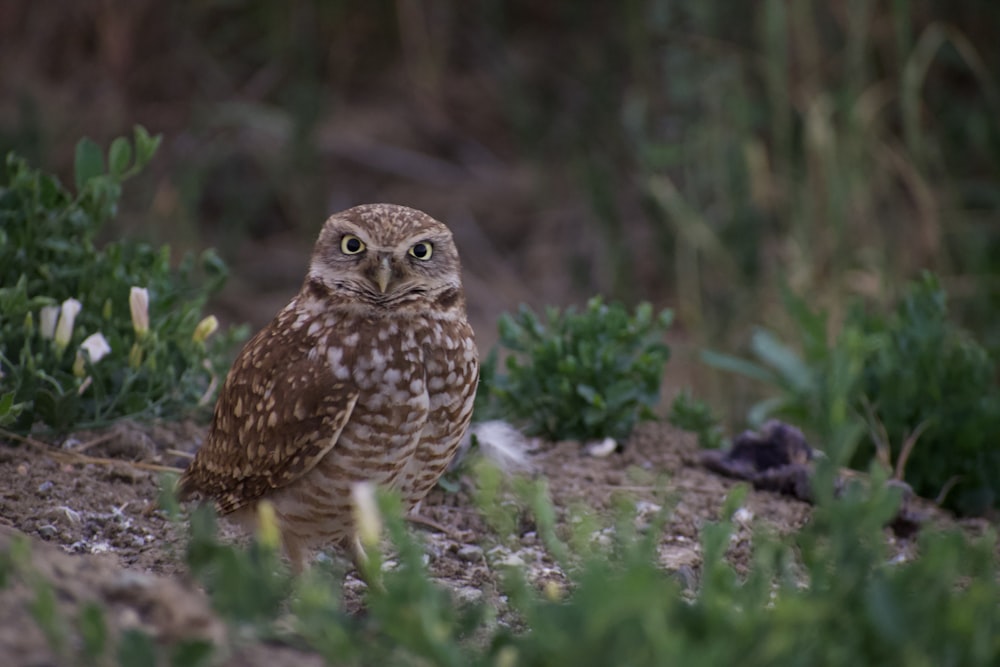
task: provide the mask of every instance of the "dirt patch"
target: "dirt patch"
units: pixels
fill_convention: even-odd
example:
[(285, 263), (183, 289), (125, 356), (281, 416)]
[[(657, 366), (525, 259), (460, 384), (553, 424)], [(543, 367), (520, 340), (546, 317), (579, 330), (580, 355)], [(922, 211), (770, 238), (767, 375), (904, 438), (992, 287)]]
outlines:
[[(160, 473), (133, 467), (125, 461), (183, 467), (185, 455), (199, 445), (204, 431), (192, 425), (161, 425), (150, 427), (121, 427), (107, 434), (81, 434), (58, 443), (57, 458), (70, 451), (118, 462), (75, 463), (54, 459), (51, 450), (0, 439), (0, 552), (18, 535), (29, 537), (33, 567), (53, 583), (60, 605), (75, 609), (88, 599), (108, 604), (114, 632), (137, 626), (166, 641), (186, 635), (218, 640), (226, 631), (212, 614), (204, 597), (187, 578), (183, 561), (185, 529), (170, 522), (157, 507)], [(602, 458), (587, 455), (576, 442), (542, 445), (530, 456), (535, 475), (546, 480), (562, 529), (575, 508), (584, 508), (605, 519), (622, 503), (633, 505), (640, 523), (665, 506), (671, 511), (658, 549), (662, 566), (696, 583), (701, 561), (699, 537), (703, 524), (718, 519), (724, 500), (736, 483), (701, 467), (694, 439), (660, 423), (640, 425), (626, 448)], [(473, 504), (470, 478), (458, 477), (458, 490), (435, 489), (422, 505), (420, 515), (443, 530), (416, 524), (424, 536), (430, 573), (463, 600), (483, 600), (500, 606), (499, 572), (505, 564), (523, 565), (530, 580), (542, 586), (546, 581), (564, 582), (562, 571), (543, 546), (534, 522), (525, 519), (509, 537), (495, 536)], [(741, 509), (728, 557), (739, 571), (748, 568), (753, 530), (794, 531), (809, 519), (811, 508), (804, 502), (766, 491), (750, 491)], [(22, 583), (0, 593), (0, 664), (41, 664), (52, 658), (46, 640), (28, 610), (30, 589)], [(267, 664), (305, 664), (302, 652), (269, 646)], [(343, 585), (348, 608), (358, 608), (365, 584), (350, 574)], [(252, 664), (240, 653), (231, 657), (233, 664)], [(943, 513), (932, 514), (936, 521), (950, 521)]]

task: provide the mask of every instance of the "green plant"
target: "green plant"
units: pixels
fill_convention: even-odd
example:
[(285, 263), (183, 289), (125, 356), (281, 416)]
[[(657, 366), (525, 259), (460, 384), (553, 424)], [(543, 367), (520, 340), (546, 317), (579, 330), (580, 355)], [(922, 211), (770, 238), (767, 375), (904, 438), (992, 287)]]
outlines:
[[(954, 492), (944, 499), (950, 507), (966, 513), (979, 513), (996, 504), (1000, 494), (1000, 454), (991, 437), (1000, 430), (1000, 387), (997, 383), (996, 365), (985, 349), (947, 318), (946, 295), (933, 275), (927, 273), (907, 287), (897, 307), (890, 314), (866, 313), (858, 303), (851, 309), (834, 340), (827, 342), (827, 317), (810, 309), (803, 300), (788, 293), (785, 304), (800, 332), (799, 351), (765, 330), (756, 332), (750, 346), (759, 363), (706, 351), (702, 358), (712, 366), (756, 378), (780, 392), (750, 409), (749, 421), (759, 423), (771, 415), (793, 420), (814, 434), (837, 462), (864, 468), (880, 448), (885, 462), (904, 460), (899, 467), (916, 492), (933, 498), (954, 485)], [(870, 415), (871, 428), (865, 428), (865, 414)]]
[(995, 435), (1000, 432), (1000, 387), (996, 362), (985, 349), (948, 318), (947, 295), (933, 275), (926, 273), (908, 287), (897, 307), (886, 316), (876, 313), (857, 316), (861, 328), (883, 341), (866, 362), (860, 387), (878, 423), (854, 461), (861, 464), (873, 454), (877, 446), (888, 449), (893, 460), (900, 458), (905, 441), (915, 436), (914, 446), (904, 461), (905, 478), (918, 493), (932, 497), (943, 495), (946, 504), (965, 513), (980, 513), (1000, 502), (1000, 452)]
[(624, 442), (638, 420), (652, 418), (652, 408), (658, 399), (664, 366), (669, 357), (669, 348), (662, 340), (673, 319), (669, 309), (655, 315), (650, 304), (641, 304), (632, 315), (621, 303), (605, 304), (598, 298), (592, 298), (583, 311), (547, 309), (544, 321), (525, 305), (514, 315), (504, 314), (499, 321), (500, 345), (510, 353), (506, 360), (506, 374), (495, 372), (492, 383), (481, 387), (485, 400), (493, 399), (500, 414), (524, 423), (530, 432), (552, 439), (573, 439), (586, 440), (612, 437)]
[(710, 366), (749, 377), (777, 389), (778, 393), (753, 405), (748, 412), (748, 421), (756, 427), (770, 417), (776, 416), (801, 425), (835, 462), (847, 464), (864, 434), (864, 422), (857, 410), (858, 392), (865, 363), (878, 344), (878, 339), (853, 322), (847, 322), (834, 340), (828, 341), (828, 319), (825, 313), (814, 312), (804, 300), (786, 289), (783, 293), (785, 306), (799, 336), (798, 345), (784, 343), (771, 331), (759, 328), (751, 337), (750, 348), (757, 361), (705, 350), (701, 359)]
[(692, 432), (697, 435), (699, 445), (704, 448), (718, 449), (726, 445), (726, 439), (722, 432), (722, 428), (717, 417), (712, 412), (711, 407), (707, 402), (694, 398), (688, 390), (682, 390), (675, 398), (671, 406), (671, 411), (668, 418), (671, 424), (679, 428)]
[(8, 156), (0, 185), (0, 401), (0, 425), (26, 432), (38, 421), (55, 430), (101, 424), (123, 417), (173, 416), (210, 401), (215, 378), (226, 371), (228, 349), (241, 332), (235, 330), (209, 338), (217, 326), (216, 318), (200, 316), (208, 297), (219, 289), (227, 276), (224, 264), (211, 250), (204, 253), (198, 263), (189, 255), (173, 268), (168, 246), (156, 249), (146, 244), (124, 240), (97, 247), (95, 240), (102, 226), (115, 215), (123, 182), (140, 172), (156, 152), (159, 141), (137, 126), (133, 145), (121, 137), (112, 143), (106, 161), (98, 146), (86, 138), (77, 145), (75, 172), (77, 195), (70, 194), (55, 177), (32, 168), (14, 154)]

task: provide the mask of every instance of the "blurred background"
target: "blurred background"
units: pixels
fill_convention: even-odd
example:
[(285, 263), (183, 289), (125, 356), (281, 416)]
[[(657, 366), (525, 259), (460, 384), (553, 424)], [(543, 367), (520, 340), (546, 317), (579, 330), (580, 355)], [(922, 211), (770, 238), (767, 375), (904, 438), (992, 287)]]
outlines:
[(111, 237), (127, 235), (171, 244), (177, 253), (215, 246), (233, 274), (214, 311), (227, 321), (263, 326), (299, 287), (316, 233), (328, 214), (360, 203), (386, 201), (418, 207), (451, 225), (463, 256), (470, 312), (484, 351), (495, 341), (496, 316), (519, 305), (577, 305), (593, 294), (676, 309), (668, 387), (690, 385), (705, 396), (743, 406), (751, 389), (709, 372), (695, 361), (701, 346), (739, 352), (756, 325), (780, 332), (793, 325), (780, 300), (786, 286), (829, 312), (833, 328), (853, 297), (889, 305), (907, 280), (926, 268), (939, 272), (955, 316), (996, 352), (1000, 347), (1000, 4), (994, 0), (813, 0), (579, 2), (575, 0), (296, 1), (6, 0), (0, 3), (0, 153), (13, 149), (71, 183), (73, 146), (84, 135), (105, 145), (138, 123), (165, 139), (152, 168), (130, 183)]

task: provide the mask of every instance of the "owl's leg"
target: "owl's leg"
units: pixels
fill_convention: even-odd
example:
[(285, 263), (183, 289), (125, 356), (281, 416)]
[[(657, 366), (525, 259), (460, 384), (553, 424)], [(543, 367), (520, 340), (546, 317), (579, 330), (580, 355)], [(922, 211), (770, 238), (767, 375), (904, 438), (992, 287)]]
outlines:
[(308, 565), (308, 557), (311, 551), (305, 543), (301, 540), (292, 535), (290, 531), (286, 530), (282, 532), (282, 540), (284, 552), (290, 563), (293, 575), (300, 576), (306, 569)]

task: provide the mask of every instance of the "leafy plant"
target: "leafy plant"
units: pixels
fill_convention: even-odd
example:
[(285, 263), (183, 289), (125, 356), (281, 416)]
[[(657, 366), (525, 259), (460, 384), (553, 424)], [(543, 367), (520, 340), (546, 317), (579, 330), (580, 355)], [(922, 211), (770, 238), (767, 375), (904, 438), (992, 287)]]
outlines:
[[(811, 311), (801, 298), (786, 295), (786, 305), (800, 331), (799, 351), (766, 330), (756, 332), (750, 346), (759, 362), (708, 352), (702, 358), (711, 365), (751, 377), (777, 388), (779, 393), (751, 408), (750, 421), (756, 424), (773, 415), (790, 419), (811, 431), (837, 462), (864, 468), (879, 448), (886, 453), (882, 461), (903, 459), (905, 478), (919, 494), (935, 497), (954, 485), (953, 494), (945, 498), (949, 506), (965, 513), (979, 513), (996, 504), (1000, 493), (1000, 453), (992, 438), (1000, 429), (1000, 387), (997, 383), (996, 366), (986, 350), (948, 319), (945, 294), (934, 275), (927, 273), (908, 286), (897, 308), (887, 315), (867, 313), (858, 305), (851, 309), (838, 335), (830, 342), (826, 341), (827, 316)], [(865, 414), (871, 415), (871, 428), (865, 428)], [(908, 441), (910, 452), (902, 454)]]
[[(725, 557), (737, 526), (729, 519), (744, 502), (747, 487), (737, 487), (723, 506), (721, 521), (703, 526), (700, 583), (691, 591), (657, 564), (657, 550), (669, 510), (661, 511), (644, 531), (637, 530), (631, 511), (622, 508), (610, 523), (610, 544), (593, 545), (591, 522), (569, 522), (571, 535), (554, 530), (554, 509), (540, 480), (518, 490), (519, 499), (508, 511), (532, 513), (544, 544), (568, 575), (568, 586), (535, 587), (518, 568), (509, 568), (504, 583), (510, 621), (499, 625), (482, 605), (460, 605), (428, 577), (419, 542), (405, 529), (397, 499), (380, 494), (378, 506), (400, 564), (387, 569), (377, 540), (365, 544), (372, 560), (364, 569), (368, 581), (366, 613), (355, 618), (344, 613), (339, 594), (339, 578), (318, 567), (299, 582), (293, 603), (294, 629), (328, 660), (341, 664), (543, 665), (670, 664), (889, 664), (992, 664), (1000, 655), (1000, 622), (995, 612), (999, 590), (994, 559), (995, 535), (971, 543), (961, 535), (928, 531), (920, 539), (920, 558), (891, 561), (882, 527), (900, 503), (898, 490), (886, 485), (883, 470), (873, 469), (873, 485), (851, 484), (836, 498), (833, 490), (834, 464), (821, 461), (814, 519), (796, 535), (780, 539), (759, 530), (754, 533), (755, 555), (746, 573), (739, 575)], [(492, 497), (482, 499), (494, 513), (502, 506)], [(588, 549), (573, 552), (571, 544), (588, 543)], [(227, 545), (221, 549), (251, 554)], [(246, 586), (234, 578), (228, 586)]]
[(701, 359), (710, 366), (746, 376), (776, 388), (779, 392), (750, 407), (748, 421), (757, 427), (770, 417), (776, 416), (800, 425), (816, 438), (819, 446), (838, 464), (847, 464), (864, 434), (864, 422), (857, 410), (862, 371), (868, 357), (878, 345), (878, 339), (850, 321), (845, 323), (839, 335), (832, 341), (828, 341), (828, 320), (826, 314), (813, 311), (803, 299), (786, 290), (783, 294), (785, 306), (800, 337), (797, 346), (783, 342), (771, 331), (759, 328), (751, 337), (750, 348), (757, 361), (705, 350)]
[(122, 239), (98, 248), (94, 242), (102, 226), (115, 215), (123, 181), (139, 173), (155, 153), (160, 140), (136, 126), (133, 144), (121, 137), (112, 142), (106, 161), (98, 146), (86, 138), (77, 145), (75, 173), (76, 196), (67, 191), (55, 177), (30, 167), (13, 153), (7, 157), (0, 193), (0, 400), (0, 425), (26, 432), (38, 421), (56, 430), (106, 423), (123, 416), (174, 416), (210, 399), (215, 377), (226, 371), (228, 348), (241, 333), (235, 330), (208, 339), (217, 326), (214, 317), (204, 318), (200, 314), (209, 296), (221, 288), (226, 276), (225, 264), (209, 250), (197, 262), (187, 255), (176, 268), (171, 265), (170, 249)]
[(926, 274), (910, 285), (896, 309), (887, 315), (858, 315), (859, 326), (883, 341), (866, 362), (860, 388), (871, 403), (880, 428), (875, 429), (854, 461), (861, 462), (870, 457), (878, 445), (889, 449), (894, 460), (901, 456), (903, 444), (914, 435), (918, 436), (905, 464), (905, 477), (917, 492), (934, 498), (953, 485), (953, 490), (944, 498), (950, 506), (966, 513), (980, 513), (1000, 501), (1000, 450), (995, 439), (1000, 430), (1000, 391), (996, 363), (984, 348), (948, 318), (946, 294), (932, 274)]
[(669, 357), (669, 349), (662, 339), (672, 320), (672, 314), (668, 309), (655, 316), (650, 304), (641, 304), (632, 315), (621, 303), (604, 304), (600, 298), (592, 298), (582, 312), (548, 308), (543, 320), (525, 305), (514, 315), (504, 314), (499, 321), (500, 345), (510, 352), (506, 359), (506, 374), (496, 372), (492, 384), (481, 388), (496, 404), (498, 413), (524, 423), (530, 432), (552, 439), (572, 439), (587, 440), (609, 437), (625, 440), (638, 420), (652, 418), (652, 408), (658, 399), (664, 366)]
[(689, 391), (686, 390), (679, 392), (672, 404), (669, 419), (670, 423), (679, 428), (692, 432), (697, 435), (699, 445), (704, 448), (718, 449), (724, 446), (726, 441), (717, 417), (712, 413), (711, 406), (704, 401), (694, 398)]

